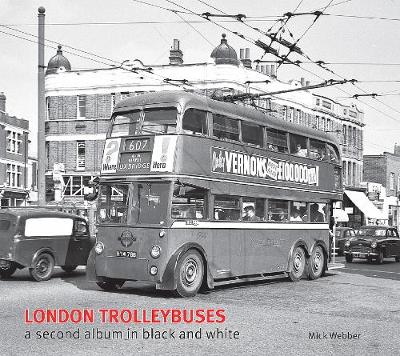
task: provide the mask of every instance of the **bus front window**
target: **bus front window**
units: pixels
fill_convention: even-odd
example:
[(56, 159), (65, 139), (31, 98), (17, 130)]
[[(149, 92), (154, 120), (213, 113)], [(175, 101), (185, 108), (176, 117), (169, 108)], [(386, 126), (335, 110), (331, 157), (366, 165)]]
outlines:
[(177, 110), (176, 108), (154, 108), (150, 109), (144, 109), (144, 118), (141, 130), (142, 130), (143, 134), (149, 133), (162, 134), (168, 133), (172, 133), (176, 132)]
[(119, 114), (113, 118), (110, 135), (111, 137), (115, 137), (135, 135), (138, 133), (138, 126), (140, 118), (140, 111), (131, 111), (133, 112)]
[(98, 216), (98, 222), (102, 224), (108, 224), (106, 223), (125, 225), (150, 224), (158, 224), (165, 219), (165, 212), (168, 201), (168, 184), (146, 183), (131, 183), (129, 184), (105, 184), (101, 186), (99, 199)]

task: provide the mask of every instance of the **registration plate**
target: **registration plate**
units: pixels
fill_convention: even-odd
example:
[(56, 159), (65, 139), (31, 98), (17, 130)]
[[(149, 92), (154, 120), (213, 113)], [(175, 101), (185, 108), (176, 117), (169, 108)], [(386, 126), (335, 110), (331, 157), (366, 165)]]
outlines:
[(353, 253), (353, 257), (357, 257), (356, 258), (360, 257), (360, 254), (358, 253)]
[(137, 257), (137, 253), (134, 251), (123, 251), (117, 250), (116, 253), (116, 257), (122, 257), (131, 258), (135, 258)]

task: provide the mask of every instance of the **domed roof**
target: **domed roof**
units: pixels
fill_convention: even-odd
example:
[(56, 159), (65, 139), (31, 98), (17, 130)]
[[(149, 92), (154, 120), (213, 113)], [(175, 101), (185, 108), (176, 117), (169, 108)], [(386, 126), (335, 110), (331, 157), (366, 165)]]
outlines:
[(71, 69), (71, 65), (68, 59), (62, 54), (61, 45), (58, 46), (57, 54), (50, 59), (47, 67), (46, 74), (51, 74), (56, 73), (59, 71), (70, 71)]
[(226, 36), (227, 35), (223, 33), (220, 45), (218, 45), (212, 52), (210, 57), (214, 58), (216, 64), (231, 64), (236, 65), (238, 66), (240, 62), (238, 59), (235, 49), (227, 44)]

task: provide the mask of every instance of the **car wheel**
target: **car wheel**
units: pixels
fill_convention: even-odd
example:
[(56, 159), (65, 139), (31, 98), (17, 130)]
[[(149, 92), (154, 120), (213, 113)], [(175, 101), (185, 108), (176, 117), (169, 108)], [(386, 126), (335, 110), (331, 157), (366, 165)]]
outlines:
[(400, 256), (396, 256), (395, 258), (395, 262), (400, 262)]
[(384, 257), (383, 256), (383, 252), (381, 251), (380, 250), (379, 254), (376, 259), (377, 264), (382, 264), (383, 262)]
[(109, 279), (103, 281), (99, 281), (95, 283), (102, 289), (106, 291), (115, 291), (121, 289), (123, 285), (126, 282), (123, 280), (111, 279), (107, 280)]
[(48, 253), (40, 253), (35, 259), (32, 266), (29, 271), (33, 279), (40, 282), (41, 281), (45, 281), (50, 279), (51, 278), (55, 263), (53, 256)]
[(0, 265), (0, 278), (9, 278), (15, 272), (17, 268), (17, 264), (16, 263), (11, 261), (6, 261), (4, 259)]
[(345, 262), (351, 263), (353, 261), (353, 257), (352, 254), (346, 254), (345, 260), (347, 261)]
[(372, 257), (370, 256), (367, 257), (367, 262), (370, 263), (372, 263)]
[(77, 267), (77, 265), (73, 265), (69, 266), (61, 266), (61, 267), (66, 273), (70, 273), (74, 271)]
[(295, 281), (299, 281), (304, 275), (306, 267), (306, 260), (305, 253), (302, 247), (298, 246), (293, 250), (292, 255), (290, 261), (290, 270), (288, 274), (290, 279), (295, 282)]
[(196, 295), (202, 285), (204, 273), (204, 265), (202, 257), (198, 251), (194, 250), (187, 250), (179, 259), (175, 271), (175, 278), (177, 282), (177, 287), (174, 293), (181, 297), (191, 297)]
[(317, 279), (323, 275), (325, 268), (325, 256), (323, 250), (321, 246), (316, 246), (311, 254), (310, 258), (308, 260), (308, 278), (311, 280)]

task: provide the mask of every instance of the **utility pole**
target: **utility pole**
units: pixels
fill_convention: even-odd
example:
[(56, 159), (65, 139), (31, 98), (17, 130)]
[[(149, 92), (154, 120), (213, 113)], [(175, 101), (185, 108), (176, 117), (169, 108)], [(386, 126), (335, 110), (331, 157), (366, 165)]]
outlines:
[(37, 136), (38, 142), (37, 152), (38, 158), (38, 175), (37, 179), (38, 185), (38, 203), (40, 207), (46, 204), (45, 175), (46, 164), (45, 141), (45, 120), (46, 110), (45, 95), (44, 50), (45, 26), (45, 8), (41, 6), (38, 9), (38, 138)]

